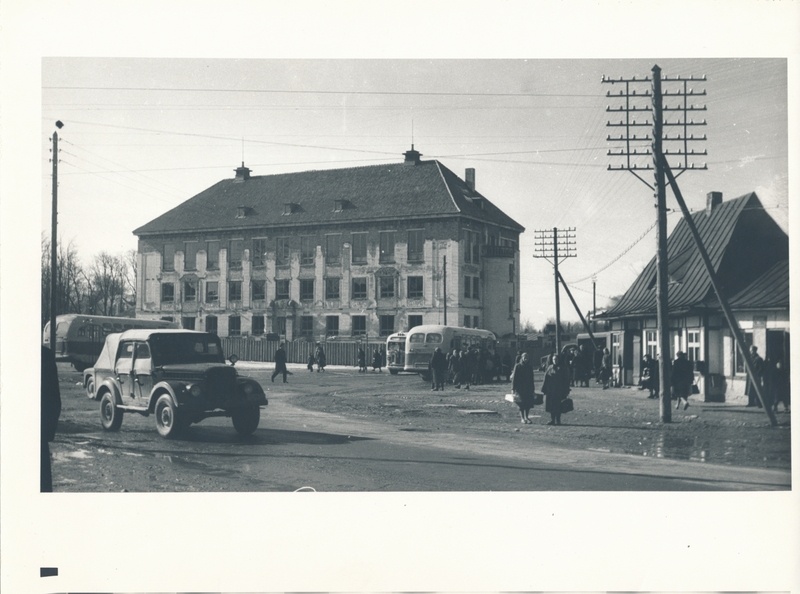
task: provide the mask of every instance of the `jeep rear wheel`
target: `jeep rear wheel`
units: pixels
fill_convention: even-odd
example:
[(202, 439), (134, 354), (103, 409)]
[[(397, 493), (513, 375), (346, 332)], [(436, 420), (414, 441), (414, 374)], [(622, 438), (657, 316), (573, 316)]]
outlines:
[(181, 416), (169, 394), (162, 394), (158, 399), (155, 406), (155, 417), (157, 429), (160, 435), (165, 438), (173, 438), (177, 436), (185, 426), (181, 421)]
[(232, 414), (232, 420), (234, 428), (240, 435), (245, 436), (252, 434), (258, 426), (260, 418), (260, 410), (258, 406), (249, 406), (234, 410)]
[(88, 398), (95, 399), (95, 383), (93, 377), (89, 377), (86, 382), (85, 388)]
[(117, 408), (115, 398), (109, 391), (103, 393), (100, 403), (100, 411), (101, 423), (104, 430), (111, 431), (118, 431), (121, 426), (123, 418), (123, 411)]

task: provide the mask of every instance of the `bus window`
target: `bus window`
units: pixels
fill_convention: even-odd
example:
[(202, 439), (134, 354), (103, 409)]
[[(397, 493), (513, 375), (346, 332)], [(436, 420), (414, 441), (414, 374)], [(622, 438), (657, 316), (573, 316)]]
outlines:
[(116, 323), (112, 325), (115, 332), (120, 332), (122, 331), (122, 327), (120, 324)]
[(425, 337), (425, 342), (429, 344), (438, 344), (442, 343), (442, 335), (439, 333), (428, 333)]
[(110, 323), (103, 323), (102, 326), (102, 330), (104, 335), (107, 335), (111, 333), (112, 328)]
[(422, 333), (416, 333), (418, 334), (413, 334), (409, 337), (409, 341), (412, 343), (420, 343), (424, 342), (426, 336)]

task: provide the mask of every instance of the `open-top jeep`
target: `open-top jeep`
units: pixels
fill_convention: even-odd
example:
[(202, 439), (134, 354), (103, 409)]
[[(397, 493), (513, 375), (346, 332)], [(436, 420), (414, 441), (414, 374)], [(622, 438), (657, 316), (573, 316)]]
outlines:
[(264, 391), (255, 380), (239, 376), (233, 365), (226, 365), (219, 338), (215, 334), (183, 330), (130, 330), (122, 333), (109, 335), (95, 367), (85, 370), (84, 385), (90, 398), (100, 401), (100, 415), (103, 428), (112, 431), (120, 430), (124, 412), (134, 412), (145, 415), (154, 414), (158, 431), (164, 438), (174, 437), (191, 424), (213, 416), (231, 417), (235, 430), (242, 435), (249, 435), (256, 430), (260, 417), (260, 407), (268, 404)]

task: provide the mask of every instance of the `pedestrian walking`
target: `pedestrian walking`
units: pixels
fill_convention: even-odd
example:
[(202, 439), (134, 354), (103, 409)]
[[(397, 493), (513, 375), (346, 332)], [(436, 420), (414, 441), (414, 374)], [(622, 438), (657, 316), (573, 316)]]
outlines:
[(315, 360), (314, 353), (310, 352), (308, 356), (307, 363), (307, 368), (309, 372), (313, 372), (314, 368)]
[(432, 374), (432, 390), (435, 391), (444, 390), (444, 387), (447, 370), (447, 361), (446, 356), (439, 347), (436, 347), (430, 361), (429, 367), (430, 367)]
[(568, 396), (570, 391), (570, 383), (569, 371), (566, 365), (561, 362), (557, 354), (553, 354), (550, 363), (547, 367), (545, 373), (542, 386), (542, 391), (545, 396), (545, 410), (551, 414), (551, 420), (546, 424), (551, 425), (561, 425), (562, 403)]
[(324, 349), (321, 343), (317, 343), (317, 345), (314, 356), (316, 360), (317, 366), (317, 372), (324, 372), (326, 365), (326, 357)]
[(275, 354), (275, 368), (270, 379), (274, 384), (275, 377), (281, 374), (283, 378), (283, 383), (287, 383), (287, 376), (288, 372), (287, 367), (287, 357), (284, 343), (281, 342)]
[(521, 421), (524, 425), (533, 423), (529, 417), (530, 410), (534, 405), (534, 396), (535, 390), (533, 366), (530, 362), (529, 357), (527, 353), (523, 353), (519, 362), (515, 365), (512, 376), (513, 380), (512, 385), (512, 392), (514, 396), (514, 401), (517, 405), (519, 409)]
[(769, 385), (771, 394), (770, 400), (771, 400), (774, 412), (778, 413), (778, 404), (783, 404), (784, 408), (784, 412), (788, 413), (790, 410), (790, 385), (789, 378), (790, 376), (787, 364), (784, 362), (783, 358), (779, 357), (773, 366)]
[(40, 459), (40, 492), (52, 492), (52, 473), (49, 443), (54, 440), (61, 410), (61, 400), (57, 367), (53, 351), (49, 348), (41, 346), (41, 381), (40, 388), (41, 396)]
[[(762, 389), (764, 385), (764, 361), (758, 353), (758, 348), (754, 345), (750, 347), (750, 355), (755, 378), (748, 373), (746, 388), (745, 393), (748, 397), (747, 407), (751, 407), (756, 406), (761, 407), (762, 405), (759, 399), (755, 384)], [(760, 393), (764, 394), (763, 388)]]
[(647, 389), (649, 393), (648, 398), (651, 399), (658, 399), (660, 388), (659, 370), (658, 361), (648, 354), (645, 353), (642, 364), (642, 389)]
[(456, 381), (455, 387), (460, 389), (463, 383), (465, 390), (469, 390), (472, 373), (474, 365), (472, 362), (469, 351), (465, 348), (460, 351), (459, 358), (459, 372)]
[(358, 348), (357, 358), (358, 372), (366, 372), (367, 370), (365, 354), (363, 347)]
[(688, 399), (691, 392), (691, 387), (694, 382), (694, 375), (693, 364), (686, 358), (686, 354), (682, 351), (678, 351), (672, 365), (670, 380), (674, 397), (677, 399), (676, 410), (680, 408), (682, 400), (684, 410), (688, 409), (689, 403)]
[(590, 360), (587, 352), (586, 345), (581, 345), (576, 352), (573, 363), (575, 368), (576, 384), (582, 387), (589, 387), (590, 369)]
[(452, 384), (456, 384), (458, 377), (460, 369), (460, 358), (458, 349), (453, 349), (452, 353), (448, 356), (448, 381)]
[(600, 373), (600, 379), (603, 385), (603, 389), (608, 389), (611, 378), (612, 377), (613, 369), (612, 359), (608, 348), (604, 348), (601, 362)]
[(372, 362), (373, 371), (378, 370), (380, 373), (382, 370), (382, 355), (380, 350), (376, 347), (373, 353)]

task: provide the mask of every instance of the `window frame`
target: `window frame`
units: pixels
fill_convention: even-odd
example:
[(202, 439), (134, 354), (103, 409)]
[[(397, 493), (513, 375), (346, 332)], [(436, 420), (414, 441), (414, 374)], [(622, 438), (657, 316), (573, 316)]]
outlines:
[[(275, 298), (277, 300), (290, 300), (290, 279), (275, 279), (275, 291), (276, 289)], [(282, 289), (285, 287), (285, 290)]]
[[(299, 300), (302, 302), (309, 302), (314, 301), (315, 297), (315, 278), (300, 278), (299, 281)], [(310, 283), (310, 293), (308, 290), (308, 286)]]
[[(355, 232), (351, 234), (351, 263), (354, 265), (362, 265), (367, 264), (368, 254), (368, 239), (369, 235), (368, 232)], [(363, 256), (360, 254), (363, 248)]]
[[(251, 300), (255, 302), (256, 301), (266, 301), (267, 291), (267, 284), (266, 280), (260, 279), (251, 280)], [(257, 287), (261, 287), (261, 296), (257, 295), (256, 291)]]
[[(407, 299), (424, 299), (424, 277), (415, 275), (416, 276), (407, 276)], [(412, 282), (414, 283), (418, 282), (419, 287), (412, 287)]]
[(396, 231), (391, 230), (379, 231), (379, 263), (384, 264), (395, 263)]
[[(396, 278), (392, 275), (384, 275), (378, 277), (378, 299), (391, 299), (396, 297), (397, 290), (396, 289)], [(385, 285), (390, 282), (391, 283), (391, 287)], [(389, 292), (389, 288), (392, 290)]]
[[(219, 303), (219, 281), (205, 281), (204, 294), (204, 303)], [(213, 299), (208, 299), (211, 292), (212, 286), (214, 289), (213, 293), (214, 297)]]
[[(160, 303), (175, 303), (175, 283), (170, 281), (168, 282), (161, 282), (161, 296)], [(171, 294), (168, 298), (166, 295), (166, 291), (168, 288), (171, 292)]]
[(424, 244), (425, 240), (424, 235), (424, 229), (411, 229), (407, 231), (407, 262), (421, 263), (424, 262)]
[(337, 277), (325, 277), (325, 301), (335, 301), (341, 299), (341, 278)]
[(190, 281), (187, 280), (183, 281), (182, 294), (183, 302), (191, 303), (197, 301), (197, 286), (196, 281)]
[[(351, 277), (351, 300), (364, 300), (368, 299), (368, 281), (367, 277)], [(363, 282), (363, 292), (357, 292), (355, 285), (356, 281)]]

